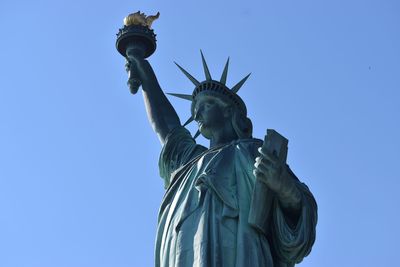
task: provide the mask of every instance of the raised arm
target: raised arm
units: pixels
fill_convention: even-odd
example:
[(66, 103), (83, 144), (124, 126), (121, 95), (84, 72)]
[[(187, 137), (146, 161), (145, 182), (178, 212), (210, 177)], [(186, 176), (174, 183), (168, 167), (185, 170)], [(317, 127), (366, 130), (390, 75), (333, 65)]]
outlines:
[(133, 51), (128, 50), (127, 53), (129, 59), (127, 65), (127, 70), (130, 74), (133, 73), (141, 80), (142, 84), (144, 101), (149, 121), (160, 140), (161, 144), (165, 144), (165, 138), (171, 130), (181, 125), (180, 120), (175, 110), (161, 89), (154, 72), (148, 61), (135, 56)]

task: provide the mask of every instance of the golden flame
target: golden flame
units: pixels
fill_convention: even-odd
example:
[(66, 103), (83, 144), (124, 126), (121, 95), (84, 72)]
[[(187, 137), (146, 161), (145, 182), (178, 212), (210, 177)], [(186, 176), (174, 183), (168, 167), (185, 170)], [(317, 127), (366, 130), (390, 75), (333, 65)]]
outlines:
[(139, 13), (141, 12), (139, 10), (138, 12), (130, 14), (126, 17), (124, 19), (124, 24), (125, 26), (138, 25), (144, 26), (150, 28), (154, 20), (158, 19), (160, 15), (160, 14), (158, 11), (156, 15), (148, 16), (147, 16), (143, 13)]

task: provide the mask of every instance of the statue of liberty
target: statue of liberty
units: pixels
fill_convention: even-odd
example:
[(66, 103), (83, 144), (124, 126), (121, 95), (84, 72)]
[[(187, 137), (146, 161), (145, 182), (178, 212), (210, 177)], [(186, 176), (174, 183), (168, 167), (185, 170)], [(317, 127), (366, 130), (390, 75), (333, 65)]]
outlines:
[[(282, 153), (269, 149), (274, 144), (267, 140), (263, 141), (252, 137), (252, 122), (247, 116), (246, 106), (237, 93), (246, 81), (248, 75), (230, 89), (226, 86), (229, 58), (219, 80), (213, 79), (203, 55), (201, 54), (206, 79), (200, 82), (183, 68), (177, 65), (195, 87), (191, 94), (171, 94), (191, 102), (191, 115), (188, 121), (182, 124), (175, 110), (160, 87), (155, 74), (149, 62), (128, 47), (126, 52), (127, 58), (127, 72), (135, 74), (135, 82), (140, 81), (148, 118), (162, 145), (159, 161), (159, 174), (165, 182), (166, 191), (159, 212), (155, 254), (155, 267), (290, 267), (302, 261), (310, 252), (315, 239), (315, 230), (317, 219), (317, 206), (313, 196), (306, 185), (301, 183), (286, 163), (284, 147)], [(194, 120), (198, 125), (198, 131), (194, 136), (184, 127)], [(196, 143), (195, 139), (200, 134), (209, 140), (209, 148)]]

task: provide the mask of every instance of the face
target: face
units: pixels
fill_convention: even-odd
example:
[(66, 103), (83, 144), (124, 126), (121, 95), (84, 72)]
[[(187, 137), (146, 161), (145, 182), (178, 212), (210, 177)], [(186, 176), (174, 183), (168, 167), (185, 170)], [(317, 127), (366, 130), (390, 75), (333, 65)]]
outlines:
[(213, 132), (223, 127), (225, 122), (227, 118), (224, 114), (224, 108), (221, 103), (217, 99), (210, 97), (203, 97), (197, 101), (194, 110), (194, 118), (198, 125), (199, 129), (203, 136), (209, 139), (213, 136)]

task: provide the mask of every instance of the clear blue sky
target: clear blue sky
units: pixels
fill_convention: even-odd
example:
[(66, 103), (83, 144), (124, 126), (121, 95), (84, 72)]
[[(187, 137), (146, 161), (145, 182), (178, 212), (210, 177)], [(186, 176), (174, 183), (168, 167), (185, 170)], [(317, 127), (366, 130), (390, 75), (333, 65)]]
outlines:
[[(369, 267), (397, 265), (400, 233), (400, 177), (399, 173), (400, 157), (400, 2), (393, 0), (368, 0), (198, 1), (60, 1), (40, 0), (34, 1), (0, 0), (0, 267), (140, 267), (153, 266), (153, 253), (158, 207), (164, 191), (157, 167), (160, 145), (147, 120), (141, 95), (131, 95), (126, 85), (127, 76), (124, 70), (124, 60), (115, 49), (115, 35), (127, 14), (139, 10), (149, 13), (161, 12), (160, 19), (153, 24), (158, 40), (158, 48), (150, 61), (165, 92), (190, 93), (193, 87), (172, 62), (177, 61), (199, 79), (203, 79), (199, 49), (203, 49), (214, 77), (220, 77), (227, 56), (231, 58), (228, 86), (232, 86), (248, 73), (253, 72), (240, 94), (247, 104), (256, 137), (262, 138), (267, 128), (274, 128), (289, 139), (289, 164), (300, 179), (309, 185), (319, 204), (319, 219), (316, 242), (312, 252), (299, 266), (318, 267)], [(171, 98), (182, 121), (189, 116), (189, 103)]]

